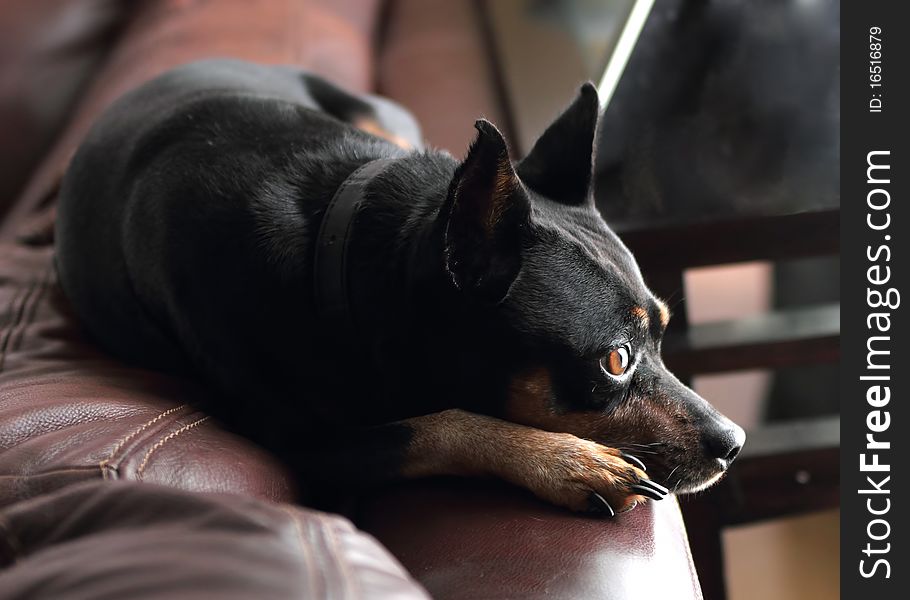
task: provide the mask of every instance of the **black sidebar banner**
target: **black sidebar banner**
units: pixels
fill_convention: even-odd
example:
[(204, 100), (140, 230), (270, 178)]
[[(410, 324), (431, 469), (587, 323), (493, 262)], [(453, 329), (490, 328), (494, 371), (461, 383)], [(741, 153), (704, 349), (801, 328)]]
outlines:
[(908, 287), (910, 220), (905, 204), (910, 200), (910, 130), (906, 118), (910, 108), (907, 80), (910, 73), (910, 21), (899, 13), (907, 13), (907, 2), (900, 0), (843, 0), (841, 6), (841, 124), (842, 128), (841, 179), (842, 237), (841, 396), (841, 558), (842, 598), (871, 600), (910, 598), (910, 534), (907, 529), (910, 434), (910, 414), (905, 407), (910, 391), (910, 361), (906, 360), (910, 334), (907, 327)]

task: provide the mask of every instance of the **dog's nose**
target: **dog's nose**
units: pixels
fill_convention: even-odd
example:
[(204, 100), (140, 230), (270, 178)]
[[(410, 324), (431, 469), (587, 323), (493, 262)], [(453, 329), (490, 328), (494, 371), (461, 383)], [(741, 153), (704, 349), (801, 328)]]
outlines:
[(739, 453), (745, 441), (745, 433), (743, 429), (734, 423), (727, 421), (712, 432), (706, 436), (706, 443), (707, 449), (711, 457), (719, 460), (726, 469)]

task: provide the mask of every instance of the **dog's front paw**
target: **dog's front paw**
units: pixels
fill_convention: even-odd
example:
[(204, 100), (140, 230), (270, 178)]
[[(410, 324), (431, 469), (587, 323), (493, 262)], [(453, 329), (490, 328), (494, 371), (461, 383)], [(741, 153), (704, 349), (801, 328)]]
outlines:
[(522, 460), (522, 464), (513, 475), (518, 475), (517, 482), (531, 490), (540, 498), (575, 511), (599, 514), (611, 517), (632, 508), (639, 502), (662, 499), (669, 493), (666, 488), (648, 479), (641, 461), (618, 450), (568, 434), (545, 433), (538, 446)]

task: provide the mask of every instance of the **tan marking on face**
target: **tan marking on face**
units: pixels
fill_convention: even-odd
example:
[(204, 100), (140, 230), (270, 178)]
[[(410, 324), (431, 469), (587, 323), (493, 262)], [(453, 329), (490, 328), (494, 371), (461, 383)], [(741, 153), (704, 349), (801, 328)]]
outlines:
[(578, 437), (613, 446), (622, 447), (629, 444), (643, 444), (672, 442), (677, 446), (687, 439), (696, 439), (696, 433), (686, 424), (679, 407), (655, 398), (635, 396), (631, 397), (608, 413), (591, 410), (560, 412), (555, 411), (552, 404), (552, 384), (550, 372), (545, 368), (538, 368), (519, 374), (511, 382), (505, 417), (514, 422), (554, 432), (570, 433)]
[(495, 476), (526, 488), (545, 500), (575, 510), (587, 510), (590, 491), (598, 492), (618, 512), (646, 499), (632, 491), (629, 487), (647, 475), (621, 458), (620, 451), (565, 433), (553, 433), (455, 409), (406, 420), (413, 432), (402, 474), (411, 477), (445, 474)]
[(647, 311), (645, 308), (638, 306), (632, 308), (631, 313), (635, 318), (639, 320), (644, 328), (647, 328), (649, 325), (649, 316)]
[(506, 409), (506, 418), (518, 423), (550, 431), (570, 433), (586, 439), (599, 440), (623, 439), (618, 435), (623, 423), (614, 423), (614, 417), (622, 411), (615, 411), (609, 415), (588, 411), (569, 412), (560, 414), (552, 409), (552, 384), (550, 372), (545, 368), (538, 368), (519, 374), (511, 382)]
[(665, 482), (669, 487), (684, 480), (697, 481), (705, 476), (700, 458), (702, 454), (699, 429), (688, 416), (684, 405), (661, 393), (654, 395), (631, 395), (608, 413), (594, 410), (576, 410), (561, 412), (554, 409), (551, 373), (545, 368), (535, 368), (513, 377), (510, 387), (505, 416), (510, 421), (552, 432), (565, 433), (613, 448), (623, 449), (645, 461), (651, 478), (668, 478), (675, 473), (673, 480)]
[(404, 149), (409, 150), (413, 148), (412, 144), (403, 138), (381, 127), (377, 121), (368, 117), (362, 117), (355, 120), (352, 124), (357, 128), (365, 132), (387, 140)]
[(669, 309), (665, 303), (659, 300), (657, 300), (660, 316), (660, 320), (662, 327), (666, 328), (669, 322), (671, 315)]

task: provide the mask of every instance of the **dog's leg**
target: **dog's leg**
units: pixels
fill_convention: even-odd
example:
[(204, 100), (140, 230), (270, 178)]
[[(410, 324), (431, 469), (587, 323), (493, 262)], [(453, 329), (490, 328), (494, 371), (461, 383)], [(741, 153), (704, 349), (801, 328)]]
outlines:
[[(355, 454), (360, 457), (360, 471), (350, 476), (361, 480), (365, 471), (384, 474), (383, 478), (411, 478), (436, 475), (494, 476), (528, 489), (544, 500), (578, 511), (594, 512), (609, 515), (624, 511), (646, 498), (661, 499), (668, 492), (665, 488), (649, 480), (637, 461), (618, 450), (565, 433), (548, 432), (456, 409), (411, 419), (377, 428), (354, 444)], [(345, 468), (339, 461), (348, 462), (345, 451), (333, 455), (328, 462), (319, 461), (321, 465), (334, 464), (334, 475), (344, 477)]]
[(646, 473), (635, 464), (636, 459), (628, 457), (618, 450), (570, 434), (549, 432), (459, 410), (450, 410), (409, 420), (413, 435), (407, 449), (403, 471), (405, 476), (419, 476), (435, 474), (492, 475), (526, 488), (547, 501), (578, 511), (591, 511), (609, 514), (625, 510), (646, 497), (660, 499), (667, 493), (666, 489), (648, 480)]
[(385, 139), (406, 150), (419, 149), (423, 147), (420, 129), (412, 115), (396, 103), (382, 97), (368, 95), (356, 96), (317, 76), (302, 71), (300, 76), (308, 92), (323, 111), (368, 133)]

